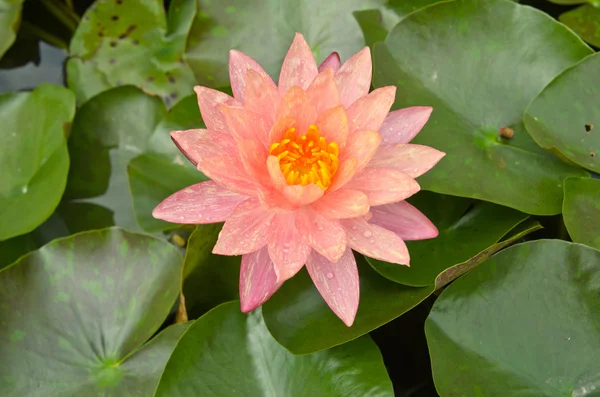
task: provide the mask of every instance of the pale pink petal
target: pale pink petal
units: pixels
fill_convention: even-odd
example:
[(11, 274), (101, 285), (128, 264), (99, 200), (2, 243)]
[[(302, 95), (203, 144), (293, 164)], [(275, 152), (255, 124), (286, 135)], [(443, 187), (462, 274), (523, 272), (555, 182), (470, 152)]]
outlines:
[(267, 301), (277, 290), (282, 284), (282, 282), (278, 282), (274, 267), (266, 247), (242, 256), (240, 271), (239, 288), (240, 301), (241, 311), (245, 313), (252, 311)]
[(333, 142), (337, 143), (340, 148), (343, 148), (346, 144), (348, 137), (348, 121), (344, 107), (340, 105), (330, 109), (320, 114), (316, 122), (316, 124), (319, 129), (321, 136), (325, 137), (329, 143)]
[(341, 103), (347, 108), (351, 106), (358, 99), (368, 94), (371, 85), (372, 69), (371, 55), (369, 47), (365, 47), (346, 61), (336, 72), (335, 79), (340, 95)]
[(297, 211), (296, 224), (298, 232), (302, 235), (304, 242), (322, 255), (326, 257), (333, 262), (337, 262), (344, 253), (346, 245), (346, 235), (338, 220), (330, 220), (317, 213), (311, 207), (304, 207)]
[(246, 89), (244, 107), (248, 110), (262, 116), (269, 126), (274, 123), (277, 110), (281, 101), (281, 97), (277, 87), (270, 78), (263, 75), (253, 70), (248, 70), (246, 80)]
[(375, 207), (371, 207), (372, 218), (368, 221), (396, 233), (401, 238), (406, 241), (411, 240), (420, 240), (433, 238), (438, 236), (438, 231), (436, 227), (426, 216), (413, 206), (405, 201), (398, 202)]
[(241, 107), (232, 107), (225, 105), (221, 105), (221, 110), (225, 117), (229, 131), (240, 147), (241, 150), (244, 147), (238, 144), (245, 140), (254, 140), (260, 142), (266, 149), (269, 145), (268, 139), (270, 126), (263, 116)]
[(368, 165), (370, 167), (379, 167), (392, 168), (403, 172), (411, 177), (415, 178), (423, 174), (429, 170), (445, 156), (445, 153), (427, 146), (412, 144), (396, 144), (392, 145), (380, 146), (377, 152)]
[(331, 219), (336, 219), (351, 218), (366, 215), (369, 210), (369, 204), (368, 197), (363, 193), (357, 190), (347, 189), (342, 189), (326, 194), (312, 205), (313, 209), (324, 216)]
[(282, 282), (292, 277), (304, 266), (311, 251), (310, 247), (304, 243), (302, 237), (296, 229), (295, 220), (295, 214), (291, 212), (274, 215), (271, 225), (271, 229), (269, 233), (268, 246), (269, 254), (275, 266), (275, 271), (280, 282)]
[(317, 118), (317, 113), (315, 108), (307, 96), (305, 91), (298, 87), (292, 87), (285, 95), (281, 103), (276, 119), (279, 120), (283, 118), (287, 118), (295, 120), (296, 122), (295, 128), (297, 128), (296, 135), (303, 135), (307, 132), (309, 125), (314, 124)]
[(342, 160), (349, 159), (356, 159), (356, 168), (355, 172), (359, 172), (367, 166), (379, 148), (381, 141), (381, 136), (375, 131), (364, 130), (355, 132), (350, 138), (346, 146), (340, 156)]
[(316, 109), (318, 114), (322, 113), (326, 110), (334, 107), (340, 105), (339, 95), (336, 83), (335, 82), (333, 69), (327, 68), (317, 76), (309, 87), (306, 92), (309, 99)]
[(352, 179), (345, 187), (358, 190), (363, 192), (368, 196), (370, 205), (374, 206), (386, 204), (403, 200), (418, 192), (420, 188), (418, 184), (414, 179), (399, 171), (385, 168), (367, 168), (360, 173), (355, 175)]
[(287, 184), (285, 177), (281, 171), (279, 159), (275, 156), (269, 156), (267, 160), (267, 169), (271, 180), (272, 186), (278, 190), (282, 190)]
[(341, 62), (339, 54), (337, 52), (333, 52), (319, 65), (318, 72), (322, 72), (328, 68), (331, 68), (334, 72), (336, 71), (340, 68)]
[(206, 149), (202, 146), (209, 132), (208, 130), (202, 129), (193, 129), (195, 130), (173, 131), (169, 134), (175, 144), (181, 152), (190, 162), (196, 166), (200, 160), (201, 155), (206, 155), (206, 151), (218, 151), (222, 149), (217, 146), (213, 145)]
[(351, 126), (351, 133), (360, 130), (367, 130), (378, 131), (389, 112), (395, 98), (396, 86), (389, 86), (377, 89), (373, 91), (366, 96), (359, 99), (350, 106), (347, 111), (348, 119)]
[(392, 263), (409, 265), (410, 259), (409, 253), (405, 243), (398, 235), (393, 232), (378, 226), (369, 224), (362, 216), (357, 218), (347, 219), (341, 220), (342, 227), (346, 230), (348, 241), (348, 245), (353, 249), (368, 257)]
[(242, 103), (244, 103), (244, 99), (246, 88), (246, 78), (248, 70), (253, 70), (262, 75), (266, 78), (271, 79), (268, 75), (258, 63), (248, 56), (241, 52), (236, 50), (231, 50), (229, 54), (229, 71), (231, 88), (235, 98)]
[(314, 57), (310, 48), (306, 42), (302, 34), (296, 33), (294, 40), (283, 62), (279, 79), (279, 91), (282, 96), (290, 89), (295, 86), (299, 87), (306, 90), (318, 74), (318, 69)]
[(288, 211), (292, 211), (296, 210), (296, 206), (292, 205), (283, 194), (283, 193), (275, 189), (269, 189), (261, 188), (263, 189), (258, 189), (256, 194), (261, 203), (264, 207), (272, 210), (277, 213)]
[(327, 304), (336, 315), (349, 327), (353, 324), (358, 308), (360, 291), (358, 271), (355, 259), (351, 249), (347, 248), (340, 259), (337, 263), (333, 263), (325, 257), (314, 252), (310, 255), (306, 266), (310, 276), (319, 292)]
[(390, 112), (384, 121), (379, 131), (382, 136), (384, 145), (399, 143), (408, 143), (420, 132), (428, 120), (434, 108), (428, 107), (416, 106), (407, 108), (400, 109)]
[(283, 138), (285, 132), (291, 128), (295, 128), (298, 132), (298, 124), (295, 119), (288, 117), (281, 117), (275, 123), (270, 130), (269, 135), (269, 143), (271, 144), (276, 142), (280, 142)]
[(239, 255), (253, 252), (267, 245), (267, 238), (271, 220), (275, 214), (271, 211), (264, 208), (258, 199), (253, 197), (242, 202), (232, 213), (227, 219), (219, 235), (217, 243), (213, 249), (213, 253), (223, 255)]
[(357, 160), (352, 158), (346, 160), (342, 160), (338, 169), (336, 173), (332, 179), (332, 183), (328, 189), (328, 192), (332, 192), (342, 187), (348, 183), (354, 176), (357, 172)]
[(318, 186), (314, 184), (309, 184), (305, 186), (299, 185), (288, 185), (284, 186), (282, 191), (287, 200), (294, 206), (300, 206), (309, 205), (323, 196), (323, 189)]
[(216, 90), (200, 86), (196, 86), (194, 89), (196, 93), (199, 107), (202, 117), (204, 123), (208, 129), (218, 132), (227, 132), (227, 128), (225, 118), (220, 109), (220, 105), (224, 104), (232, 106), (238, 106), (242, 105), (238, 101), (226, 94)]
[(247, 198), (234, 192), (225, 189), (218, 185), (213, 181), (206, 181), (189, 186), (171, 195), (165, 199), (153, 210), (152, 215), (154, 218), (180, 224), (205, 224), (223, 222), (241, 202)]

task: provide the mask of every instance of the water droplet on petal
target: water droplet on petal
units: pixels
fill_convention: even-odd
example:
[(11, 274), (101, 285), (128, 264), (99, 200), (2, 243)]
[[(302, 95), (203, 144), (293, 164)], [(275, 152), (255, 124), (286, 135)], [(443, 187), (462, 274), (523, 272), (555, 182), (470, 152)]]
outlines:
[(303, 84), (305, 80), (304, 79), (300, 79), (300, 83)]
[(326, 274), (327, 279), (333, 279), (334, 276), (333, 273), (330, 272)]
[(282, 251), (283, 253), (288, 254), (290, 250), (288, 249), (290, 248), (283, 248)]
[(418, 172), (418, 168), (414, 168), (414, 172)]
[(388, 131), (392, 132), (393, 131), (393, 127), (389, 127), (388, 130)]
[(355, 225), (353, 225), (352, 228), (352, 230), (357, 230), (357, 226)]
[(238, 73), (242, 73), (243, 72), (242, 68), (238, 68)]
[(323, 226), (319, 225), (317, 227), (317, 231), (323, 231)]
[(291, 247), (290, 246), (290, 244), (291, 243), (288, 242), (284, 243), (284, 247), (287, 248)]
[(203, 218), (203, 214), (199, 213), (201, 214), (198, 214), (198, 219), (202, 219)]
[(373, 244), (374, 242), (375, 244), (375, 239), (370, 239), (369, 242)]
[(184, 216), (180, 216), (179, 219), (182, 220), (184, 219)]
[(371, 231), (367, 230), (365, 231), (364, 231), (363, 235), (365, 238), (369, 238), (374, 234)]
[(387, 138), (383, 138), (383, 140), (386, 144), (387, 143), (389, 142), (389, 138), (385, 137)]

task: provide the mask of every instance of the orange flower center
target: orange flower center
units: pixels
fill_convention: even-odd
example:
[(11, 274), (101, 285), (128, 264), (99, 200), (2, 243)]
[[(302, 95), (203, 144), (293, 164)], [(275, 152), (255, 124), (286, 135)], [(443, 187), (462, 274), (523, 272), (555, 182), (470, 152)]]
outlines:
[(271, 145), (269, 151), (271, 155), (275, 156), (279, 159), (280, 167), (288, 185), (302, 185), (315, 184), (325, 190), (330, 186), (332, 178), (338, 169), (339, 161), (338, 157), (339, 153), (339, 148), (336, 142), (332, 142), (328, 143), (326, 139), (320, 135), (317, 125), (310, 125), (305, 135), (297, 136), (295, 128), (291, 128), (286, 131), (282, 140)]

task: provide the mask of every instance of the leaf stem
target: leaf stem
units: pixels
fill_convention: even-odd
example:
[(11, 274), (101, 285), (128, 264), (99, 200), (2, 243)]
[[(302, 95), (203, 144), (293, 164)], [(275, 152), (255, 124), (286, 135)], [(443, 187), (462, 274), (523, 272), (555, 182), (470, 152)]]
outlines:
[(80, 16), (71, 9), (59, 1), (47, 0), (42, 0), (42, 3), (48, 11), (54, 15), (71, 33), (75, 32), (80, 21)]
[(33, 35), (54, 46), (64, 49), (68, 51), (68, 43), (62, 39), (32, 24), (27, 21), (22, 21), (21, 27)]

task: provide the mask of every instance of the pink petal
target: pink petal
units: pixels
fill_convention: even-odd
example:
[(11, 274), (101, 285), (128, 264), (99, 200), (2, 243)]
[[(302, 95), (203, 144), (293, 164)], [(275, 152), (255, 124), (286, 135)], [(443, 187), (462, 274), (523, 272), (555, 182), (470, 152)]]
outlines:
[(306, 265), (309, 274), (319, 292), (327, 304), (336, 315), (349, 327), (353, 324), (358, 308), (360, 292), (358, 271), (355, 259), (351, 250), (347, 248), (338, 262), (334, 263), (330, 262), (326, 257), (322, 256), (315, 252), (311, 254)]
[(339, 90), (341, 103), (347, 108), (351, 106), (358, 99), (368, 94), (371, 85), (372, 69), (371, 55), (369, 47), (365, 47), (346, 61), (339, 69), (336, 73), (335, 80)]
[(275, 116), (281, 100), (278, 89), (271, 79), (253, 70), (248, 70), (246, 78), (245, 108), (250, 111), (262, 116), (269, 126), (275, 122)]
[(263, 207), (257, 198), (253, 197), (242, 202), (232, 213), (227, 219), (219, 235), (217, 243), (213, 249), (213, 253), (223, 255), (237, 255), (246, 254), (257, 250), (267, 245), (267, 238), (271, 220), (273, 217), (273, 212)]
[(371, 167), (382, 167), (395, 169), (403, 172), (413, 178), (420, 176), (429, 170), (445, 156), (445, 153), (427, 146), (412, 144), (393, 144), (395, 145), (380, 146), (378, 150), (368, 166)]
[(363, 191), (368, 196), (370, 205), (374, 206), (386, 204), (403, 200), (418, 192), (420, 188), (418, 184), (414, 179), (399, 171), (385, 168), (367, 168), (355, 176), (345, 187)]
[(298, 231), (303, 237), (304, 242), (312, 248), (333, 262), (337, 262), (344, 253), (346, 245), (346, 236), (344, 231), (337, 220), (330, 220), (317, 213), (309, 207), (304, 207), (297, 211), (296, 226)]
[(422, 213), (412, 205), (405, 201), (398, 202), (370, 208), (372, 216), (370, 222), (396, 233), (400, 238), (406, 241), (411, 240), (420, 240), (438, 237), (438, 231), (435, 225)]
[(204, 124), (206, 125), (208, 129), (218, 132), (227, 132), (227, 128), (225, 118), (220, 109), (220, 105), (223, 104), (234, 106), (240, 106), (241, 104), (233, 98), (226, 94), (216, 90), (200, 86), (196, 86), (194, 89), (197, 95), (198, 103)]
[(317, 113), (315, 108), (310, 101), (305, 91), (298, 87), (292, 87), (285, 95), (281, 103), (276, 119), (288, 118), (296, 121), (297, 135), (304, 135), (308, 129), (309, 125), (314, 124), (317, 118)]
[(333, 52), (319, 65), (318, 72), (322, 72), (328, 68), (331, 68), (334, 72), (336, 71), (340, 68), (341, 62), (339, 54), (337, 52)]
[(248, 56), (237, 50), (231, 50), (229, 54), (229, 70), (231, 87), (235, 98), (242, 103), (244, 103), (244, 99), (246, 88), (246, 78), (248, 70), (253, 70), (262, 75), (266, 78), (271, 79), (258, 63)]
[(341, 221), (342, 227), (346, 230), (348, 241), (348, 245), (353, 249), (369, 257), (392, 263), (402, 264), (408, 266), (410, 261), (408, 250), (403, 240), (395, 233), (378, 226), (369, 224), (362, 216), (357, 218), (345, 219)]
[(318, 114), (322, 113), (326, 110), (334, 107), (340, 105), (339, 95), (336, 83), (335, 82), (333, 69), (327, 68), (317, 76), (309, 87), (306, 92), (309, 99), (316, 109)]
[(347, 111), (348, 118), (350, 122), (352, 132), (360, 130), (367, 130), (378, 131), (389, 112), (395, 98), (396, 86), (390, 86), (377, 89), (373, 91), (366, 96), (359, 99), (350, 106)]
[(281, 171), (279, 159), (275, 156), (270, 155), (267, 160), (267, 168), (271, 181), (272, 185), (278, 190), (282, 190), (287, 184), (285, 177)]
[(164, 200), (153, 210), (152, 214), (154, 218), (180, 224), (203, 224), (223, 222), (231, 214), (235, 207), (248, 197), (246, 197), (230, 191), (219, 186), (213, 181), (206, 181), (189, 186), (171, 195)]
[(295, 214), (290, 212), (275, 215), (271, 224), (271, 229), (269, 234), (268, 245), (269, 254), (275, 266), (275, 271), (277, 275), (277, 279), (282, 282), (292, 277), (304, 266), (311, 251), (310, 247), (303, 242), (302, 237), (296, 230), (295, 219)]
[(328, 192), (319, 200), (312, 205), (313, 209), (324, 216), (331, 219), (341, 219), (362, 216), (368, 213), (369, 207), (368, 197), (363, 193), (357, 190), (345, 189), (340, 189), (333, 192)]
[(382, 136), (384, 145), (399, 143), (408, 143), (420, 132), (430, 117), (433, 108), (427, 107), (416, 106), (397, 110), (390, 112), (384, 121), (379, 131)]
[(344, 107), (340, 105), (330, 109), (320, 114), (316, 122), (321, 135), (326, 138), (329, 143), (333, 142), (337, 143), (340, 148), (343, 148), (346, 144), (348, 137), (348, 121)]
[(323, 196), (323, 189), (314, 184), (310, 184), (305, 186), (299, 185), (288, 185), (283, 187), (283, 193), (287, 200), (294, 206), (301, 206), (308, 205), (312, 203)]
[[(205, 140), (207, 134), (209, 134), (208, 130), (200, 129), (193, 129), (195, 130), (173, 131), (169, 134), (175, 144), (181, 152), (190, 162), (196, 166), (200, 160), (202, 154), (206, 154), (206, 150), (202, 146)], [(221, 148), (214, 145), (207, 149), (217, 151)]]
[(278, 282), (274, 267), (266, 247), (242, 256), (240, 272), (239, 289), (241, 311), (245, 313), (252, 311), (267, 301), (277, 290), (282, 284), (282, 282)]
[(290, 212), (296, 210), (297, 208), (291, 204), (289, 202), (282, 192), (275, 189), (263, 189), (257, 189), (257, 196), (261, 203), (264, 207), (272, 210), (277, 213), (285, 212), (286, 211)]
[(280, 74), (279, 81), (279, 90), (281, 95), (286, 94), (290, 88), (296, 86), (306, 90), (318, 74), (318, 69), (314, 57), (310, 48), (306, 42), (302, 34), (296, 33), (294, 40), (284, 60)]
[(367, 166), (377, 151), (381, 142), (381, 136), (375, 131), (364, 130), (353, 133), (344, 149), (341, 153), (341, 157), (343, 160), (348, 159), (356, 159), (356, 172), (359, 172)]
[(328, 189), (328, 192), (332, 192), (342, 187), (348, 183), (354, 176), (357, 172), (357, 160), (352, 158), (348, 159), (342, 160), (338, 169), (336, 173), (332, 179), (332, 183)]
[(221, 105), (221, 110), (225, 117), (229, 131), (237, 143), (247, 140), (254, 140), (260, 142), (266, 149), (269, 145), (268, 138), (270, 125), (261, 115), (245, 109), (241, 107), (232, 107), (225, 105)]

